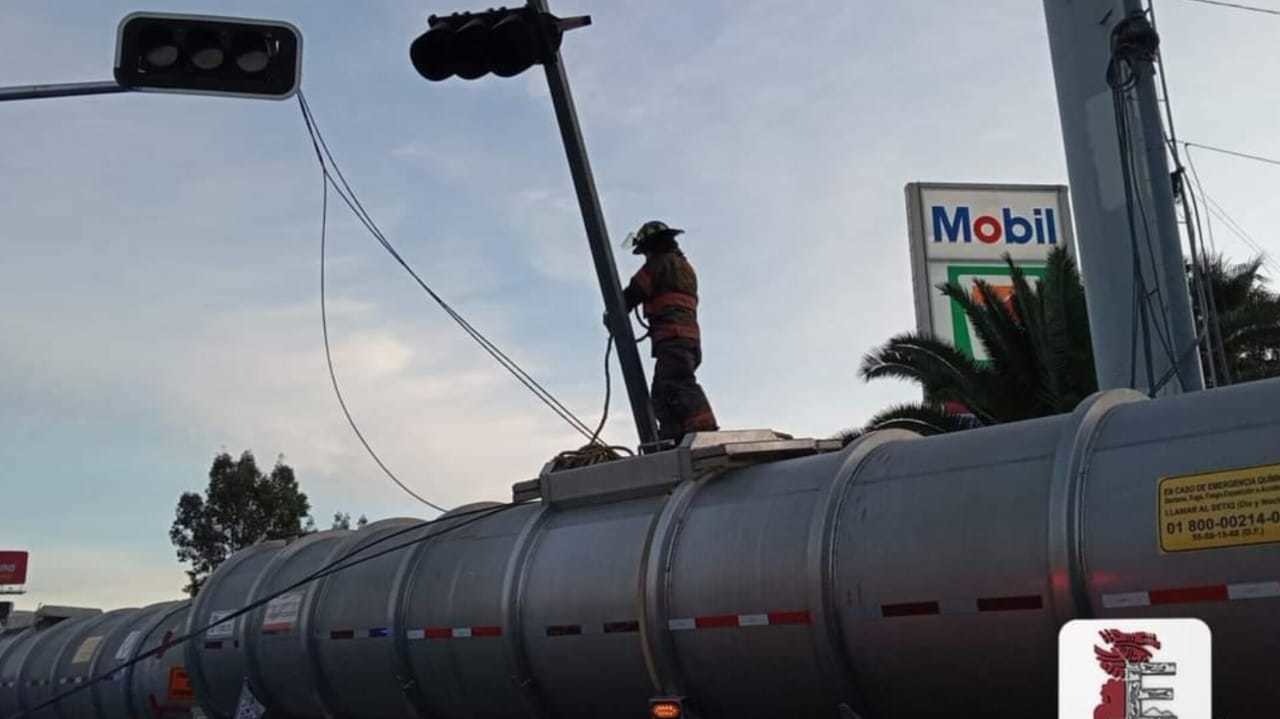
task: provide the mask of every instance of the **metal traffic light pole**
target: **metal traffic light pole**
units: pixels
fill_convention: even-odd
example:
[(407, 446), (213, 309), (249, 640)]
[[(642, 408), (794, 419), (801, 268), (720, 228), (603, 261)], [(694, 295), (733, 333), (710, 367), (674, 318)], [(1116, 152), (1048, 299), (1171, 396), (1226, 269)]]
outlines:
[(6, 87), (0, 87), (0, 102), (7, 101), (64, 97), (127, 92), (130, 88), (122, 86), (112, 80), (107, 81), (37, 85), (25, 85)]
[[(559, 50), (554, 50), (545, 65), (546, 76), (602, 294), (641, 446), (658, 441), (656, 422), (636, 341), (623, 296), (622, 288), (565, 69)], [(549, 12), (546, 0), (529, 0), (529, 6), (541, 13)]]

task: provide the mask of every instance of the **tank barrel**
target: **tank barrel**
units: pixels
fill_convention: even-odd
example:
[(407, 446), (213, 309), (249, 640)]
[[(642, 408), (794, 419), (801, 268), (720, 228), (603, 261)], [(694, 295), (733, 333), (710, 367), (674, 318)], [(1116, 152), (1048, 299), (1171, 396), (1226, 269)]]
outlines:
[[(114, 612), (0, 638), (0, 718), (19, 714), (76, 677), (104, 667), (181, 622), (180, 632), (215, 624), (201, 639), (134, 668), (124, 682), (105, 682), (44, 716), (141, 717), (147, 702), (164, 698), (174, 666), (181, 666), (204, 716), (231, 719), (245, 691), (284, 717), (570, 718), (644, 715), (654, 697), (682, 697), (689, 717), (750, 719), (777, 716), (890, 718), (933, 717), (948, 707), (979, 707), (984, 717), (1053, 716), (1055, 709), (1059, 629), (1071, 619), (1196, 617), (1213, 629), (1214, 715), (1243, 716), (1280, 708), (1280, 684), (1256, 679), (1280, 646), (1280, 453), (1280, 379), (1153, 400), (1123, 389), (1094, 395), (1071, 414), (926, 438), (899, 431), (868, 434), (845, 446), (763, 433), (701, 435), (676, 450), (544, 475), (515, 487), (520, 504), (425, 525), (403, 518), (252, 547), (224, 562), (193, 602)], [(280, 594), (255, 611), (219, 624), (230, 611), (272, 596), (333, 561), (417, 536), (419, 541)]]

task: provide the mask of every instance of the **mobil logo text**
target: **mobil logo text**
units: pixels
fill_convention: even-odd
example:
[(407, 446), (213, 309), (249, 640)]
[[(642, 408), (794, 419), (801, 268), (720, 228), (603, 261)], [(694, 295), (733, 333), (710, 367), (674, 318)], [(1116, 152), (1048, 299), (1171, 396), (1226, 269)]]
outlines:
[(1055, 209), (1048, 207), (1032, 209), (1029, 215), (1016, 213), (1009, 207), (1002, 208), (998, 214), (975, 214), (971, 207), (966, 205), (932, 205), (931, 210), (934, 243), (960, 243), (969, 244), (975, 241), (989, 245), (1004, 243), (1014, 245), (1057, 245), (1058, 235)]

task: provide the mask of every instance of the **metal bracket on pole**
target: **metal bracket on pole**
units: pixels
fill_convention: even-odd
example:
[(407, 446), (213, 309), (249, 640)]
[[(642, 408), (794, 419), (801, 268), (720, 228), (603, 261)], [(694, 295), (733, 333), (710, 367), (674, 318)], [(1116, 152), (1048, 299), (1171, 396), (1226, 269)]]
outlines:
[(113, 80), (107, 81), (57, 84), (47, 85), (25, 85), (6, 87), (0, 87), (0, 102), (7, 101), (49, 98), (128, 92), (131, 88), (123, 87)]
[[(621, 285), (567, 77), (560, 55), (556, 50), (545, 64), (547, 80), (586, 231), (628, 394), (641, 446), (657, 443), (657, 429), (644, 372), (630, 320), (626, 309)], [(529, 6), (540, 12), (549, 12), (546, 0), (529, 0)]]

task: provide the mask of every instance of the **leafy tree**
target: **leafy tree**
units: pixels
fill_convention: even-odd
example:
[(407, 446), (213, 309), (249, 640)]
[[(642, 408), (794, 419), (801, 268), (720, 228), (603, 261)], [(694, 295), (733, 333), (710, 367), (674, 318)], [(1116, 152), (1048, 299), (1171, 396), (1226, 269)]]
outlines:
[[(1280, 298), (1267, 288), (1267, 280), (1260, 272), (1263, 262), (1262, 257), (1240, 264), (1230, 264), (1221, 254), (1211, 258), (1206, 269), (1207, 284), (1212, 290), (1219, 312), (1219, 324), (1231, 381), (1240, 382), (1280, 376)], [(1207, 373), (1210, 366), (1209, 358), (1202, 355), (1202, 361)]]
[(206, 579), (230, 554), (263, 540), (291, 538), (304, 534), (303, 519), (307, 517), (310, 507), (307, 496), (300, 491), (293, 470), (279, 458), (269, 474), (265, 475), (260, 471), (251, 452), (246, 450), (237, 460), (224, 452), (216, 455), (209, 471), (209, 482), (204, 495), (188, 492), (181, 495), (170, 531), (171, 542), (175, 545), (180, 562), (192, 564), (186, 572), (190, 581), (185, 590), (194, 597)]
[[(930, 434), (1067, 412), (1097, 388), (1083, 288), (1073, 258), (1059, 247), (1049, 255), (1044, 278), (1032, 286), (1020, 268), (1007, 257), (1014, 291), (1003, 298), (987, 282), (977, 281), (974, 295), (956, 283), (941, 284), (938, 289), (962, 307), (990, 360), (976, 361), (949, 343), (915, 332), (897, 335), (865, 356), (859, 372), (866, 381), (889, 376), (921, 384), (928, 401), (898, 405), (876, 415), (867, 423), (867, 430), (899, 427)], [(946, 411), (947, 404), (966, 407), (972, 418)]]

